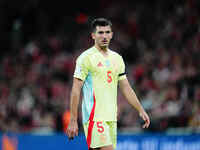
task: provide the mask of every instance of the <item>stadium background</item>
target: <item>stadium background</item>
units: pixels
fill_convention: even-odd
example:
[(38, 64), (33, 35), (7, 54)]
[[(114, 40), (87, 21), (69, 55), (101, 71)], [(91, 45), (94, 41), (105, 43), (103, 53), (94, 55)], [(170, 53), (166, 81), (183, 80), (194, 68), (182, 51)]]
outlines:
[[(97, 17), (105, 17), (109, 19), (113, 22), (114, 39), (112, 41), (111, 48), (115, 50), (123, 56), (127, 67), (128, 77), (143, 105), (150, 115), (151, 121), (151, 125), (149, 129), (142, 130), (141, 125), (141, 121), (135, 111), (131, 108), (120, 94), (118, 95), (119, 110), (118, 121), (119, 129), (119, 133), (128, 136), (123, 138), (129, 138), (134, 141), (135, 136), (149, 136), (148, 132), (153, 137), (146, 140), (151, 142), (155, 134), (160, 134), (164, 135), (173, 134), (178, 134), (177, 140), (181, 140), (184, 146), (184, 140), (183, 135), (187, 134), (189, 136), (194, 135), (198, 137), (200, 121), (200, 79), (199, 74), (200, 58), (200, 1), (196, 0), (170, 0), (166, 1), (154, 0), (130, 0), (118, 1), (120, 0), (76, 1), (18, 0), (19, 1), (1, 0), (0, 5), (0, 78), (0, 116), (1, 150), (24, 149), (19, 147), (20, 139), (30, 137), (33, 142), (40, 137), (31, 135), (47, 135), (56, 136), (54, 140), (61, 134), (67, 144), (67, 138), (63, 134), (69, 119), (69, 97), (73, 72), (76, 58), (82, 51), (88, 48), (93, 44), (89, 34), (89, 24), (91, 20)], [(191, 147), (199, 149), (198, 140), (196, 146), (192, 146), (187, 150), (192, 150)], [(159, 146), (151, 148), (157, 150)], [(80, 125), (80, 134), (83, 130)], [(81, 116), (78, 123), (81, 124)], [(128, 133), (134, 134), (130, 137)], [(45, 136), (44, 140), (50, 138)], [(129, 149), (121, 147), (125, 150)], [(166, 136), (166, 139), (171, 138)]]

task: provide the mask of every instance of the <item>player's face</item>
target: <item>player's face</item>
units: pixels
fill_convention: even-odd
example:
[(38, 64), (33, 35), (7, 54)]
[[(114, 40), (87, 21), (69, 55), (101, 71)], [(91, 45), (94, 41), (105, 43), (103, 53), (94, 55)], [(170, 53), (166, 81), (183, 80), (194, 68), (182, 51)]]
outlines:
[(107, 48), (109, 45), (111, 38), (112, 40), (113, 33), (110, 26), (97, 26), (96, 28), (96, 32), (94, 32), (92, 33), (92, 37), (95, 41), (95, 43), (98, 47), (103, 48)]

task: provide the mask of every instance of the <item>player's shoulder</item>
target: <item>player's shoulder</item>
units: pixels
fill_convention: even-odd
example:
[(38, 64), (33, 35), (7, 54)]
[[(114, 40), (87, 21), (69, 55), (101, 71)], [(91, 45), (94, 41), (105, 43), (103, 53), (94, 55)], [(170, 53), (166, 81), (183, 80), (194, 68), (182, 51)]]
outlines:
[(123, 57), (117, 52), (113, 50), (109, 49), (110, 52), (112, 56), (117, 57), (120, 59)]
[(81, 59), (86, 59), (90, 56), (95, 52), (93, 49), (93, 47), (92, 47), (88, 49), (87, 49), (78, 56), (78, 59), (83, 60)]

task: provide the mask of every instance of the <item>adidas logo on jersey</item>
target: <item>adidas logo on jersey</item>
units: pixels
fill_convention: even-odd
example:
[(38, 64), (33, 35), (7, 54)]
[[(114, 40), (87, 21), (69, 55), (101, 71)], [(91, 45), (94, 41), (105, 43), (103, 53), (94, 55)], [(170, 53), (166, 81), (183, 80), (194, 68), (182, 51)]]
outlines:
[(97, 66), (99, 67), (103, 67), (103, 65), (100, 61)]

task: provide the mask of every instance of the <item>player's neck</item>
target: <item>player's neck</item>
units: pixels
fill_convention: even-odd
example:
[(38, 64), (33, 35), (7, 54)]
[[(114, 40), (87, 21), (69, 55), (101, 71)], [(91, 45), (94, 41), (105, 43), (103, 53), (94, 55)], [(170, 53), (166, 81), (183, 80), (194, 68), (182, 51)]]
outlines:
[(97, 48), (97, 50), (105, 56), (108, 56), (108, 47), (100, 47), (96, 45), (95, 44), (95, 48)]

